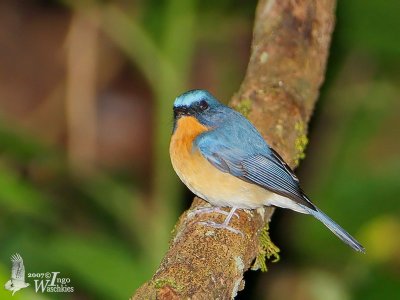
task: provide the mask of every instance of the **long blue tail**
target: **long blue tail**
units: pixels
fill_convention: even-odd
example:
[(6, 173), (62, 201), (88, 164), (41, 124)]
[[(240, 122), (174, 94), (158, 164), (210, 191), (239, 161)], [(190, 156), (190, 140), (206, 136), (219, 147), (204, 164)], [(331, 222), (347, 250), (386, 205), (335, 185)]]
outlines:
[(306, 211), (320, 221), (345, 243), (351, 247), (355, 250), (360, 252), (365, 253), (365, 248), (354, 238), (346, 231), (325, 214), (317, 208), (314, 210), (305, 206), (302, 206)]

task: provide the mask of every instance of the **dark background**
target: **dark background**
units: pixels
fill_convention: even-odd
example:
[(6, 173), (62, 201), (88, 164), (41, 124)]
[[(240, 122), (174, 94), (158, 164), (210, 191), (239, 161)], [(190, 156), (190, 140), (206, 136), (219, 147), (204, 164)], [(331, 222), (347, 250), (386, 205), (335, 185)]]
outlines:
[[(225, 102), (237, 91), (247, 64), (256, 1), (205, 1), (183, 0), (161, 1), (24, 1), (2, 0), (0, 8), (0, 284), (10, 279), (11, 253), (19, 252), (24, 259), (27, 272), (61, 272), (62, 276), (70, 278), (75, 293), (36, 295), (31, 287), (18, 292), (13, 299), (127, 299), (140, 284), (151, 277), (168, 245), (168, 239), (176, 219), (189, 204), (192, 197), (173, 172), (168, 155), (168, 144), (172, 123), (172, 104), (175, 97), (187, 89), (205, 87)], [(246, 289), (238, 295), (243, 299), (364, 299), (393, 299), (400, 294), (400, 87), (400, 30), (400, 1), (353, 0), (338, 2), (337, 19), (325, 82), (311, 122), (306, 157), (297, 171), (304, 189), (317, 205), (364, 244), (368, 254), (356, 253), (342, 243), (315, 219), (278, 209), (270, 226), (272, 238), (281, 249), (281, 261), (275, 264), (268, 263), (268, 273), (246, 272)], [(11, 292), (0, 289), (0, 299), (11, 299)]]

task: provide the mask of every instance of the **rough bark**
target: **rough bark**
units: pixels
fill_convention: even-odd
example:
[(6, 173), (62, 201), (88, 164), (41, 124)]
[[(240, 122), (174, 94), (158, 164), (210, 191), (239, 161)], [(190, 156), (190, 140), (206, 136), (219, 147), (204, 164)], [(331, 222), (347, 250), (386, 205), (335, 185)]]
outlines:
[[(251, 56), (245, 78), (238, 92), (231, 101), (231, 105), (246, 115), (257, 127), (271, 146), (278, 151), (292, 167), (296, 166), (303, 153), (307, 141), (306, 134), (307, 123), (312, 113), (313, 107), (318, 97), (319, 89), (323, 81), (331, 36), (334, 24), (335, 0), (260, 0), (257, 8), (253, 36)], [(239, 211), (240, 218), (232, 218), (231, 226), (241, 229), (243, 236), (224, 230), (214, 229), (200, 225), (198, 221), (211, 220), (222, 222), (224, 217), (219, 214), (212, 214), (192, 216), (187, 211), (182, 214), (176, 225), (169, 249), (152, 279), (138, 289), (131, 299), (231, 299), (244, 287), (243, 273), (250, 268), (260, 249), (259, 235), (266, 222), (269, 222), (273, 209), (267, 208), (263, 211)], [(190, 209), (207, 205), (203, 200), (196, 197)]]

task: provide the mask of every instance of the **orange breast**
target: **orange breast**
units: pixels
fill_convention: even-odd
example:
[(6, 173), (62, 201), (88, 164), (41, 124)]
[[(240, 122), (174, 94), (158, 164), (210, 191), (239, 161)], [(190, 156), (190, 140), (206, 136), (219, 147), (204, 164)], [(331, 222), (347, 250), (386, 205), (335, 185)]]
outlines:
[(270, 196), (270, 192), (255, 185), (246, 182), (228, 173), (222, 172), (212, 165), (200, 152), (192, 143), (198, 135), (210, 129), (201, 124), (193, 117), (182, 117), (177, 122), (175, 131), (171, 139), (170, 148), (171, 161), (175, 171), (186, 186), (194, 193), (214, 205), (221, 206), (233, 206), (241, 208), (256, 208), (266, 204), (265, 201)]

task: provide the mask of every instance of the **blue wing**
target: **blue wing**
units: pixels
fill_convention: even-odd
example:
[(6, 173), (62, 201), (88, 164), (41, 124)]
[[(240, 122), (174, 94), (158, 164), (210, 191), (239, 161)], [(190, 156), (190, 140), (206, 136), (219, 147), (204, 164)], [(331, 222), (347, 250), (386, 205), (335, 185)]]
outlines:
[(195, 145), (200, 151), (203, 156), (212, 164), (221, 171), (231, 174), (243, 180), (260, 186), (275, 193), (286, 197), (294, 201), (304, 208), (307, 212), (315, 217), (328, 227), (334, 234), (357, 251), (365, 252), (363, 246), (341, 227), (319, 210), (306, 196), (300, 188), (298, 179), (290, 168), (282, 159), (277, 152), (270, 148), (259, 133), (249, 121), (235, 112), (229, 112), (237, 116), (222, 120), (224, 125), (211, 131), (206, 132), (198, 136), (195, 141)]
[(212, 164), (220, 170), (224, 172), (229, 173), (243, 180), (260, 186), (275, 193), (291, 199), (314, 210), (316, 209), (304, 194), (299, 185), (299, 182), (296, 176), (290, 168), (276, 152), (268, 146), (259, 133), (255, 129), (250, 131), (247, 124), (241, 125), (235, 124), (235, 130), (221, 130), (217, 129), (213, 131), (204, 133), (196, 139), (195, 144), (199, 149), (203, 156)]

